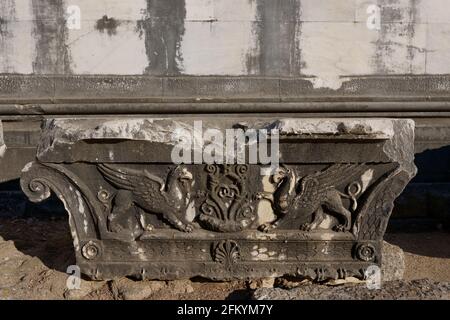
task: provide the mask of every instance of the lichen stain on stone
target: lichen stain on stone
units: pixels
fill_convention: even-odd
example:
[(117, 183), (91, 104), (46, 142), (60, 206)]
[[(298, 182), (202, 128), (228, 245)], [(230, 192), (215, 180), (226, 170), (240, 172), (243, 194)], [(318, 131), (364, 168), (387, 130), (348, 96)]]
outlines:
[(113, 18), (109, 18), (106, 14), (101, 19), (97, 20), (96, 24), (95, 29), (102, 33), (106, 32), (109, 36), (116, 35), (117, 33), (117, 29), (121, 22)]
[(361, 177), (362, 186), (361, 189), (361, 194), (365, 192), (372, 181), (373, 179), (374, 174), (374, 170), (372, 169), (368, 169), (368, 170), (364, 172), (364, 173)]
[(248, 74), (256, 74), (272, 76), (291, 76), (300, 75), (304, 64), (301, 53), (301, 46), (302, 24), (300, 20), (301, 14), (301, 0), (251, 0), (256, 2), (256, 7), (257, 15), (255, 25), (253, 32), (257, 41), (257, 47), (251, 50), (246, 56), (246, 65)]
[[(426, 49), (416, 47), (413, 44), (416, 33), (417, 7), (419, 0), (410, 0), (406, 7), (401, 4), (399, 0), (378, 0), (378, 5), (381, 10), (381, 28), (378, 39), (375, 43), (375, 53), (373, 59), (373, 63), (375, 68), (375, 72), (379, 74), (387, 74), (399, 72), (408, 73), (414, 73), (414, 68), (413, 64), (417, 51), (422, 52)], [(405, 51), (403, 59), (399, 61), (398, 56), (394, 55), (400, 51)], [(399, 70), (399, 64), (403, 64), (406, 60), (407, 68), (403, 67)], [(406, 38), (406, 44), (398, 41), (399, 38)]]
[(149, 63), (147, 67), (144, 71), (145, 74), (156, 75), (173, 75), (180, 74), (182, 70), (183, 60), (181, 49), (181, 43), (185, 30), (186, 7), (185, 0), (175, 0), (171, 1), (161, 0), (147, 0), (147, 8), (144, 16), (141, 20), (137, 21), (137, 31), (141, 37), (144, 35), (146, 52)]
[[(196, 218), (196, 212), (195, 201), (193, 200), (188, 203), (188, 207), (187, 208), (185, 217), (186, 221), (191, 222)], [(185, 199), (188, 201), (189, 201), (190, 196)]]
[(83, 202), (83, 198), (78, 190), (76, 190), (76, 193), (75, 191), (78, 201), (78, 209), (79, 213), (81, 213), (84, 217), (85, 215), (85, 211)]
[(275, 251), (269, 251), (268, 248), (262, 247), (260, 247), (256, 245), (257, 246), (253, 246), (251, 253), (250, 251), (251, 258), (252, 260), (257, 261), (261, 261), (280, 260), (285, 260), (285, 254), (280, 254)]
[(33, 34), (36, 40), (36, 55), (33, 64), (33, 72), (37, 74), (67, 74), (71, 73), (70, 64), (70, 57), (67, 43), (68, 32), (66, 24), (64, 0), (32, 0), (32, 6), (34, 17), (34, 30)]
[(29, 171), (32, 166), (33, 162), (28, 162), (24, 167), (21, 172), (24, 173)]
[(66, 200), (64, 198), (60, 198), (61, 202), (62, 201), (66, 211), (67, 212), (69, 217), (69, 221), (70, 231), (72, 236), (73, 242), (74, 247), (76, 252), (80, 251), (80, 244), (78, 236), (76, 229), (75, 224), (73, 221), (73, 215), (70, 211), (67, 204)]

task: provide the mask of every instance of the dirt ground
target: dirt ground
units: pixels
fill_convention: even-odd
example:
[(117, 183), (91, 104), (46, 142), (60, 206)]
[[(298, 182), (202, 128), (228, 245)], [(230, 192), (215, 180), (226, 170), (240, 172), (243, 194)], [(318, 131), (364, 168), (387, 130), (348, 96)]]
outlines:
[[(66, 220), (56, 217), (39, 219), (33, 218), (23, 219), (0, 218), (0, 299), (178, 299), (204, 300), (209, 299), (245, 299), (249, 297), (250, 292), (250, 284), (243, 281), (225, 282), (209, 282), (202, 279), (194, 279), (190, 281), (154, 281), (136, 282), (125, 278), (115, 281), (82, 281), (80, 290), (67, 290), (66, 283), (68, 276), (65, 272), (68, 266), (75, 263), (71, 238)], [(421, 279), (426, 278), (435, 281), (450, 282), (450, 233), (440, 232), (420, 233), (395, 233), (387, 234), (386, 240), (391, 243), (400, 246), (405, 252), (406, 271), (405, 280)]]

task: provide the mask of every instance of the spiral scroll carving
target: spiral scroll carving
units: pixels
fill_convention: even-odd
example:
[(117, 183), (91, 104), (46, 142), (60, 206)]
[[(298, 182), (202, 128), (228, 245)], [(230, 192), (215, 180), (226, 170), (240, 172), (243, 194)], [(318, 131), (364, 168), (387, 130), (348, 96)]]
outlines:
[(40, 163), (34, 162), (27, 165), (22, 172), (20, 182), (22, 190), (31, 201), (37, 203), (48, 199), (53, 191), (63, 203), (69, 215), (71, 227), (73, 227), (78, 239), (89, 238), (97, 238), (98, 228), (102, 223), (101, 218), (96, 213), (96, 209), (92, 201), (88, 200), (88, 193), (85, 188), (80, 187), (82, 181), (76, 183), (74, 175), (67, 170), (54, 165), (47, 165)]
[(49, 185), (50, 183), (49, 181), (43, 178), (34, 178), (27, 184), (23, 190), (27, 195), (31, 202), (40, 202), (50, 197), (51, 193), (51, 190)]

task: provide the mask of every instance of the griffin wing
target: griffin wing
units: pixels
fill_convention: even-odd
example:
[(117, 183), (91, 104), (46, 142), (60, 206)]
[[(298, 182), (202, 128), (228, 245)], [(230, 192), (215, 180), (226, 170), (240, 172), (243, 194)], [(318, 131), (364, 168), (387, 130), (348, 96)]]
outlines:
[(356, 176), (361, 175), (366, 168), (366, 164), (334, 164), (324, 170), (308, 175), (301, 179), (300, 184), (301, 188), (299, 196), (299, 201), (309, 202), (313, 202), (317, 201), (323, 191), (338, 186), (344, 182), (349, 180)]
[(99, 164), (98, 169), (109, 183), (110, 183), (117, 188), (131, 191), (137, 198), (142, 200), (151, 207), (157, 207), (167, 203), (166, 193), (164, 192), (165, 183), (162, 179), (152, 174), (145, 170), (136, 170), (128, 168), (117, 167), (107, 164)]
[(309, 204), (313, 205), (318, 199), (320, 195), (319, 192), (320, 184), (318, 179), (311, 175), (312, 176), (307, 176), (301, 179), (301, 191), (297, 197), (296, 196), (296, 201), (301, 207), (305, 207), (309, 205)]
[(344, 182), (352, 179), (357, 176), (360, 176), (367, 167), (365, 164), (334, 164), (322, 171), (315, 173), (315, 178), (319, 181), (319, 185), (321, 189), (326, 189), (332, 187), (336, 187)]

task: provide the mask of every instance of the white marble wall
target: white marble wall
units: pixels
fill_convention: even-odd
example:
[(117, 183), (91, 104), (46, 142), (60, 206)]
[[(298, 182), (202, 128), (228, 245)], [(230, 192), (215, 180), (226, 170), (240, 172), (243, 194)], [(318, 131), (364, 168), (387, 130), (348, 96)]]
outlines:
[[(38, 74), (59, 73), (88, 74), (160, 74), (211, 75), (311, 76), (316, 87), (339, 88), (342, 76), (384, 74), (450, 74), (450, 0), (153, 0), (62, 0), (58, 1), (40, 0), (0, 0), (0, 73)], [(54, 29), (51, 24), (64, 24), (61, 15), (70, 5), (80, 7), (81, 16), (80, 29)], [(367, 8), (372, 5), (381, 7), (381, 24), (379, 30), (367, 28), (368, 15)], [(114, 19), (117, 25), (113, 30), (98, 30), (98, 21), (104, 16)], [(143, 30), (138, 21), (144, 21), (152, 17)], [(53, 67), (52, 64), (61, 64), (65, 67)], [(182, 13), (175, 14), (172, 6)], [(157, 67), (153, 66), (160, 57)], [(181, 20), (174, 24), (173, 19)]]

